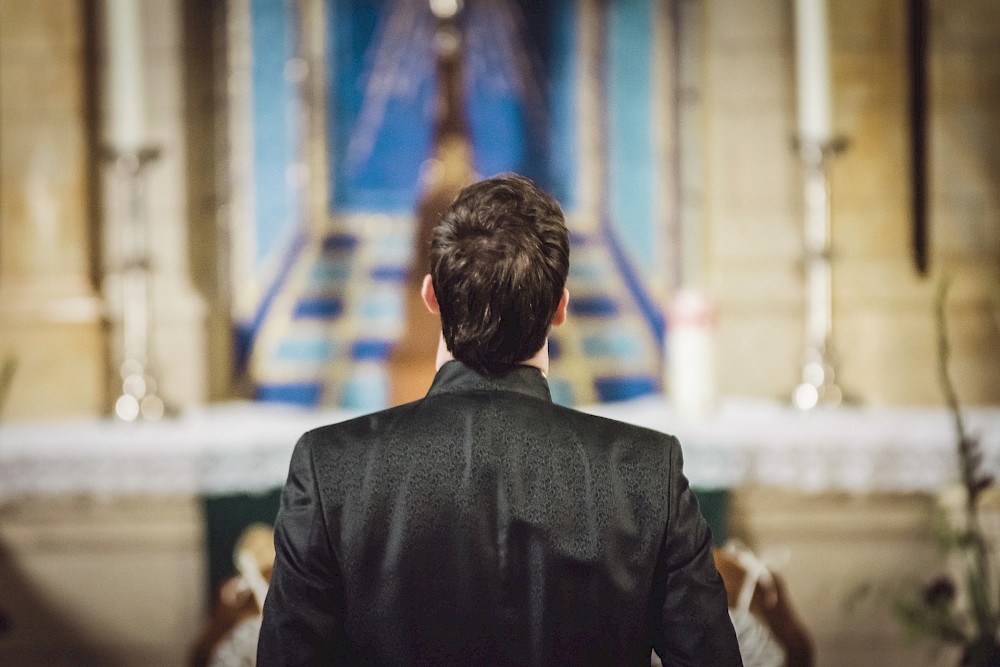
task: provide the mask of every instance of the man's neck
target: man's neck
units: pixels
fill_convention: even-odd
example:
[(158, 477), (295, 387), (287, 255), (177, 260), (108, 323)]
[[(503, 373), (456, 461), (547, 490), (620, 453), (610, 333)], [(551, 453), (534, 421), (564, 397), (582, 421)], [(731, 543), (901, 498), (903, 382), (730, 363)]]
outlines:
[[(531, 366), (537, 368), (542, 372), (543, 376), (547, 376), (549, 368), (548, 343), (547, 338), (539, 351), (532, 357), (521, 362), (520, 365)], [(448, 349), (443, 335), (440, 335), (436, 359), (436, 370), (440, 370), (443, 365), (449, 361), (454, 360), (453, 356)]]

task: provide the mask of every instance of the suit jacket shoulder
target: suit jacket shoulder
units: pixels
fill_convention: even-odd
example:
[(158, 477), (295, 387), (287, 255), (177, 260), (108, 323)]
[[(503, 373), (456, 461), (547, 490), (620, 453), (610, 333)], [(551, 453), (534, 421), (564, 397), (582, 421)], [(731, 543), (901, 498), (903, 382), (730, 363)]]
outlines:
[(535, 369), (519, 369), (502, 378), (486, 378), (453, 362), (442, 369), (425, 399), (308, 432), (295, 449), (276, 530), (276, 566), (261, 636), (261, 654), (282, 665), (282, 655), (342, 656), (344, 664), (399, 665), (648, 665), (650, 647), (675, 664), (730, 665), (735, 640), (727, 615), (725, 591), (711, 561), (710, 535), (683, 475), (679, 445), (675, 437), (553, 404), (544, 377)]

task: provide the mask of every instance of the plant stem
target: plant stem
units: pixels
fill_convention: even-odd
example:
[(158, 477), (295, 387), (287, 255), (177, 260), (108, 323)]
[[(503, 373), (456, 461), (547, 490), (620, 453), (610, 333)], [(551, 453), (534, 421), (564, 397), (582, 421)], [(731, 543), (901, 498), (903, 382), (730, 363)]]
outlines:
[[(952, 351), (948, 336), (945, 309), (948, 293), (951, 283), (950, 277), (944, 276), (939, 285), (935, 300), (934, 309), (938, 342), (938, 377), (945, 400), (952, 414), (956, 435), (962, 481), (966, 491), (965, 506), (965, 533), (973, 553), (972, 571), (967, 582), (973, 588), (978, 580), (984, 591), (990, 590), (990, 567), (986, 541), (981, 529), (978, 509), (978, 497), (981, 489), (978, 483), (976, 465), (973, 455), (973, 442), (967, 435), (961, 410), (955, 389), (948, 371), (948, 362)], [(971, 589), (974, 616), (978, 624), (981, 638), (995, 636), (999, 616), (990, 609), (990, 600)]]

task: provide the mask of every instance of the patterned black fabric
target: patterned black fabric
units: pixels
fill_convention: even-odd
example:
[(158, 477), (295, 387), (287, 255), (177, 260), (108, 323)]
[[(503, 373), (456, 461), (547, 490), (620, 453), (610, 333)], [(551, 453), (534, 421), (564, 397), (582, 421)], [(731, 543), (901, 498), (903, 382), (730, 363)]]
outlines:
[(295, 448), (276, 526), (277, 559), (265, 608), (258, 653), (259, 665), (649, 665), (651, 647), (670, 665), (741, 665), (723, 585), (711, 558), (711, 534), (683, 475), (680, 446), (672, 436), (564, 408), (552, 403), (544, 375), (524, 365), (499, 378), (484, 377), (455, 360), (443, 365), (425, 399), (304, 434)]

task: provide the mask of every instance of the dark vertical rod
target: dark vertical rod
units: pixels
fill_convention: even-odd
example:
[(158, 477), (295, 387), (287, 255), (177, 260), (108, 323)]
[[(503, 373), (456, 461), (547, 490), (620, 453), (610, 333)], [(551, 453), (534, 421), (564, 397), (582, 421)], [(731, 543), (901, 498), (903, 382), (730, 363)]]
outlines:
[(598, 208), (599, 224), (606, 225), (610, 215), (609, 189), (610, 185), (610, 133), (611, 129), (610, 112), (610, 96), (608, 88), (609, 66), (608, 44), (610, 29), (610, 0), (596, 0), (595, 5), (598, 18), (598, 29), (594, 56), (597, 62), (594, 84), (597, 90), (598, 109), (596, 109), (597, 149), (600, 173), (599, 184), (599, 203)]
[[(104, 119), (101, 109), (101, 92), (105, 83), (100, 60), (101, 21), (106, 19), (100, 12), (97, 0), (84, 0), (81, 4), (82, 33), (83, 103), (83, 119), (87, 157), (85, 177), (86, 181), (87, 209), (86, 216), (88, 247), (88, 272), (91, 284), (103, 300), (102, 284), (104, 273), (103, 259), (105, 248), (102, 222), (104, 209), (102, 163), (107, 156), (107, 148), (103, 143), (101, 130)], [(104, 375), (102, 385), (104, 392), (102, 405), (111, 406), (117, 394), (113, 384), (118, 370), (113, 368), (114, 351), (112, 347), (111, 322), (105, 312), (101, 317), (103, 366)]]
[(908, 4), (908, 50), (910, 95), (909, 102), (911, 141), (911, 165), (912, 249), (914, 262), (917, 272), (922, 276), (926, 275), (929, 267), (928, 244), (928, 216), (927, 121), (928, 115), (927, 86), (927, 72), (929, 24), (929, 0), (911, 0)]
[(671, 293), (679, 289), (684, 282), (686, 268), (683, 264), (686, 256), (683, 245), (687, 242), (684, 226), (684, 201), (683, 180), (681, 172), (683, 162), (682, 147), (682, 116), (689, 91), (684, 88), (682, 60), (684, 53), (681, 42), (683, 38), (682, 23), (684, 15), (681, 4), (684, 0), (667, 0), (669, 17), (672, 79), (673, 88), (670, 92), (672, 145), (669, 161), (672, 172), (670, 186), (673, 191), (672, 209), (669, 213), (672, 249), (670, 276), (671, 280)]

